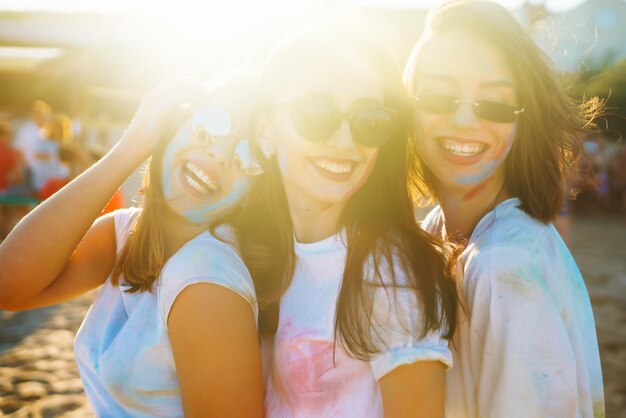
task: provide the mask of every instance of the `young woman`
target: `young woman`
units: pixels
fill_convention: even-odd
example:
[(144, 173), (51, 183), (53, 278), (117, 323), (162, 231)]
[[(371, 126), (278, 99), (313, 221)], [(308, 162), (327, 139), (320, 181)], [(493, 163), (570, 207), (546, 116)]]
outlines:
[(465, 314), (455, 335), (454, 366), (447, 374), (447, 417), (604, 417), (602, 378), (593, 315), (585, 285), (576, 264), (551, 223), (563, 201), (563, 174), (579, 153), (578, 139), (593, 118), (594, 103), (575, 106), (561, 89), (547, 59), (507, 9), (487, 1), (461, 1), (443, 5), (429, 17), (426, 30), (410, 56), (404, 79), (415, 101), (417, 129), (415, 137), (423, 178), (440, 204), (427, 217), (421, 226), (437, 236), (450, 239), (466, 246), (458, 259), (456, 280)]
[(255, 185), (244, 213), (244, 225), (239, 225), (243, 255), (254, 278), (262, 314), (261, 332), (275, 336), (268, 353), (271, 358), (267, 379), (265, 405), (267, 417), (443, 417), (444, 395), (444, 370), (451, 364), (447, 338), (453, 334), (456, 317), (455, 286), (446, 270), (447, 260), (443, 249), (416, 225), (407, 186), (406, 149), (411, 116), (399, 71), (390, 58), (352, 26), (337, 23), (310, 30), (283, 42), (272, 54), (261, 75), (260, 99), (263, 103), (258, 119), (257, 137), (264, 174)]
[[(245, 266), (232, 247), (208, 233), (206, 225), (229, 214), (247, 190), (250, 181), (233, 161), (235, 146), (248, 134), (250, 118), (250, 90), (234, 81), (205, 92), (203, 85), (186, 78), (169, 79), (146, 96), (129, 128), (112, 150), (101, 160), (27, 216), (0, 247), (0, 308), (13, 310), (33, 308), (63, 302), (103, 285), (77, 336), (74, 348), (85, 390), (96, 416), (119, 417), (192, 417), (221, 416), (262, 417), (263, 398), (260, 349), (256, 329), (257, 307), (253, 284)], [(95, 220), (112, 194), (135, 168), (152, 154), (145, 185), (144, 209), (122, 209)], [(192, 116), (177, 117), (182, 103), (203, 104)], [(168, 122), (177, 127), (173, 137)]]

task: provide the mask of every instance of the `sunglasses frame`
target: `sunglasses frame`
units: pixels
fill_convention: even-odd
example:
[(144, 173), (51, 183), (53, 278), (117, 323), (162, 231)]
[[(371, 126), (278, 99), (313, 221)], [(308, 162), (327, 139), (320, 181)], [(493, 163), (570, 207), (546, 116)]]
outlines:
[[(477, 112), (481, 104), (485, 102), (508, 107), (515, 108), (517, 107), (503, 103), (482, 100), (478, 101), (458, 99), (448, 95), (436, 95), (438, 96), (442, 96), (455, 99), (453, 101), (455, 107), (449, 111), (439, 112), (435, 112), (418, 108), (421, 111), (434, 114), (453, 114), (458, 111), (461, 104), (466, 103), (472, 105), (472, 110), (475, 116), (483, 120), (496, 123), (512, 123), (516, 122), (519, 116), (525, 111), (525, 107), (518, 108), (512, 111), (512, 119), (509, 121), (494, 120), (493, 118), (486, 117)], [(418, 106), (418, 104), (422, 98), (420, 97), (413, 97), (414, 103)]]
[[(207, 145), (211, 145), (215, 144), (220, 140), (232, 137), (237, 141), (233, 155), (233, 162), (239, 165), (240, 170), (246, 175), (252, 177), (257, 176), (263, 173), (261, 166), (254, 158), (250, 149), (250, 141), (233, 128), (232, 118), (228, 112), (215, 106), (206, 105), (198, 108), (193, 111), (191, 124), (193, 135), (201, 142)], [(209, 111), (213, 112), (213, 115), (226, 116), (228, 128), (228, 132), (220, 127), (224, 133), (218, 135), (211, 132), (207, 127), (208, 123), (203, 123), (202, 119), (206, 119), (199, 115), (203, 112), (206, 113)]]
[[(387, 143), (392, 137), (392, 135), (381, 144), (371, 145), (364, 141), (359, 140), (358, 130), (353, 124), (353, 122), (359, 112), (368, 109), (382, 109), (390, 116), (393, 122), (397, 121), (399, 111), (380, 105), (351, 106), (351, 109), (346, 112), (339, 112), (336, 106), (332, 105), (331, 106), (339, 122), (347, 120), (349, 124), (352, 137), (354, 142), (361, 145), (372, 148), (379, 148)], [(289, 107), (289, 113), (294, 127), (300, 136), (306, 140), (312, 142), (323, 142), (327, 140), (341, 127), (341, 122), (324, 138), (316, 139), (312, 139), (307, 136), (302, 134), (297, 126), (296, 118), (294, 114), (297, 104), (311, 99), (313, 97), (307, 96), (295, 98), (276, 102), (275, 106), (283, 107), (284, 106)], [(355, 107), (358, 109), (353, 109)]]

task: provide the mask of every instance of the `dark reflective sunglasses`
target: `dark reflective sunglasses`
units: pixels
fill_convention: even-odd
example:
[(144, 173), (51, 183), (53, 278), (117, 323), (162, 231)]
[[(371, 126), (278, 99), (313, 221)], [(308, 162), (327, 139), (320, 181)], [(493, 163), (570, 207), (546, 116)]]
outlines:
[(518, 107), (502, 103), (483, 100), (475, 101), (461, 100), (453, 96), (438, 94), (431, 94), (414, 98), (417, 109), (428, 113), (441, 114), (450, 114), (456, 112), (459, 107), (463, 103), (471, 103), (474, 114), (481, 119), (493, 122), (502, 123), (510, 123), (515, 122), (520, 114), (524, 112), (524, 108), (518, 108)]
[(324, 97), (312, 96), (277, 103), (289, 107), (291, 119), (298, 134), (308, 141), (321, 142), (331, 137), (340, 127), (343, 120), (348, 120), (354, 142), (367, 147), (380, 147), (389, 141), (395, 132), (396, 127), (397, 111), (379, 105), (371, 104), (355, 105), (346, 113), (339, 112), (330, 99)]

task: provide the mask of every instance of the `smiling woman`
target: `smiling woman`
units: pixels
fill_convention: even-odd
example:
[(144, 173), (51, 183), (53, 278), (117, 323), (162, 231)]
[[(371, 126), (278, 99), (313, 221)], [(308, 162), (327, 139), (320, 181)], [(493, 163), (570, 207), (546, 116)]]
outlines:
[[(13, 310), (34, 308), (66, 301), (98, 286), (102, 286), (77, 335), (74, 348), (85, 390), (96, 416), (125, 416), (185, 417), (223, 416), (262, 417), (262, 386), (260, 350), (256, 331), (257, 303), (251, 276), (234, 248), (230, 230), (225, 224), (215, 237), (207, 228), (224, 221), (235, 209), (252, 182), (234, 154), (249, 132), (251, 106), (249, 81), (234, 79), (209, 90), (194, 79), (172, 78), (147, 94), (124, 136), (104, 158), (27, 216), (0, 246), (0, 257), (3, 267), (0, 277), (0, 307)], [(111, 195), (133, 170), (151, 155), (151, 162), (144, 181), (145, 199), (143, 208), (120, 209), (93, 222)]]
[(447, 340), (453, 333), (456, 316), (456, 293), (447, 268), (447, 251), (416, 226), (407, 184), (407, 141), (411, 124), (411, 109), (401, 82), (400, 71), (391, 58), (351, 20), (338, 20), (306, 30), (280, 43), (262, 70), (256, 128), (259, 157), (265, 172), (251, 190), (239, 227), (243, 256), (255, 281), (260, 307), (260, 327), (271, 363), (268, 367), (265, 403), (267, 417), (443, 417), (443, 375), (450, 362)]
[(425, 218), (422, 227), (436, 236), (457, 242), (464, 249), (458, 258), (456, 280), (464, 308), (452, 349), (455, 366), (446, 374), (446, 413), (449, 418), (498, 417), (604, 417), (603, 386), (593, 314), (584, 282), (573, 258), (550, 222), (563, 204), (563, 176), (579, 154), (581, 137), (592, 125), (599, 106), (595, 100), (575, 105), (563, 91), (545, 56), (508, 10), (490, 1), (465, 0), (447, 3), (430, 14), (425, 33), (413, 50), (405, 71), (405, 83), (415, 100), (415, 158), (423, 170), (416, 170), (414, 178), (436, 198), (439, 205)]

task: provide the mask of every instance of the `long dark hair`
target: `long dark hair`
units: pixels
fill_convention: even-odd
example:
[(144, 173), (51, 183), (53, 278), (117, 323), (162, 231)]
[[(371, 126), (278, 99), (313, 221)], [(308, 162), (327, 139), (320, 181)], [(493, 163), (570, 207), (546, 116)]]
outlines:
[[(407, 174), (415, 160), (406, 158), (412, 120), (411, 109), (402, 83), (400, 69), (384, 50), (376, 45), (359, 30), (345, 31), (343, 22), (333, 22), (322, 27), (299, 34), (281, 43), (270, 57), (260, 76), (259, 100), (263, 104), (259, 112), (267, 117), (272, 111), (270, 105), (281, 91), (281, 86), (302, 74), (315, 73), (315, 67), (340, 62), (345, 51), (362, 55), (378, 72), (385, 86), (385, 106), (398, 110), (397, 128), (394, 137), (380, 148), (374, 168), (363, 186), (350, 197), (340, 219), (341, 226), (346, 232), (347, 258), (337, 305), (335, 325), (336, 338), (348, 353), (361, 360), (382, 349), (374, 344), (371, 333), (373, 292), (376, 287), (405, 287), (414, 291), (424, 313), (424, 322), (414, 335), (421, 336), (432, 330), (442, 329), (446, 338), (451, 338), (455, 330), (457, 317), (457, 294), (450, 270), (450, 256), (443, 244), (422, 231), (415, 221)], [(290, 285), (296, 261), (294, 250), (293, 230), (284, 189), (275, 158), (268, 160), (256, 152), (266, 171), (253, 188), (237, 225), (241, 253), (254, 279), (260, 311), (260, 332), (267, 335), (275, 333), (278, 322), (278, 308), (281, 295)], [(399, 283), (393, 275), (393, 268), (399, 267), (407, 277), (407, 283)], [(390, 269), (392, 278), (383, 277)]]
[[(508, 193), (520, 199), (522, 209), (531, 216), (545, 223), (553, 219), (562, 206), (564, 197), (564, 177), (566, 172), (573, 167), (581, 152), (581, 139), (584, 133), (594, 127), (593, 120), (598, 116), (601, 106), (597, 98), (576, 103), (567, 96), (556, 75), (549, 57), (540, 49), (513, 15), (505, 8), (491, 1), (469, 0), (447, 3), (432, 12), (428, 18), (424, 34), (411, 53), (405, 69), (404, 81), (411, 94), (416, 91), (418, 80), (417, 68), (420, 56), (421, 47), (430, 37), (449, 30), (461, 30), (473, 34), (495, 48), (506, 61), (512, 73), (515, 89), (520, 103), (525, 110), (518, 120), (515, 140), (505, 162), (505, 183)], [(416, 173), (417, 184), (425, 193), (428, 189), (437, 196), (438, 181), (425, 163), (418, 157), (420, 169)]]

